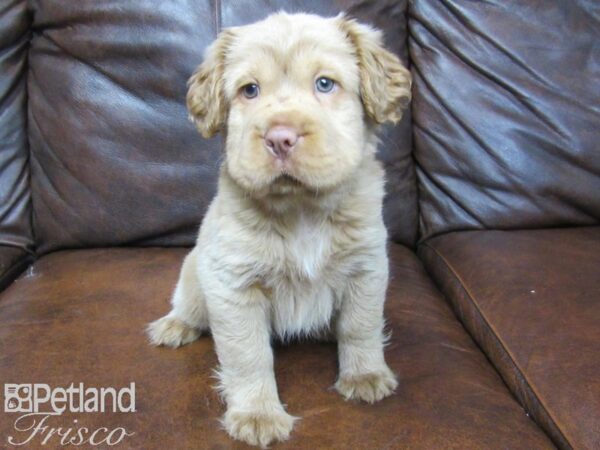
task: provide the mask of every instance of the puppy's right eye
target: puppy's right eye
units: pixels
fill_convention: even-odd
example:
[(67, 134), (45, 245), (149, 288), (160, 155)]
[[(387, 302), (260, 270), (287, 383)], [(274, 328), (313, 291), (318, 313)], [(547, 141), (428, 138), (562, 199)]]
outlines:
[(245, 98), (251, 99), (257, 97), (259, 93), (259, 87), (258, 85), (254, 83), (250, 83), (250, 84), (245, 85), (241, 88), (241, 92)]
[(330, 78), (326, 77), (320, 77), (316, 80), (315, 84), (318, 91), (323, 93), (327, 93), (331, 92), (334, 88), (336, 84), (335, 81)]

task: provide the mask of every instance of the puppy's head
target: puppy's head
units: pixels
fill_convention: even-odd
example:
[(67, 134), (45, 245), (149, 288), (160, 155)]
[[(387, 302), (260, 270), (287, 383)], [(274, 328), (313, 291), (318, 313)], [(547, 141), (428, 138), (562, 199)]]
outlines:
[(224, 30), (207, 50), (204, 61), (190, 80), (187, 103), (190, 114), (203, 136), (209, 137), (220, 131), (226, 132), (226, 164), (228, 172), (245, 189), (252, 192), (276, 190), (287, 185), (300, 186), (314, 191), (334, 188), (351, 176), (360, 163), (375, 125), (388, 121), (397, 122), (410, 97), (410, 76), (397, 57), (383, 48), (381, 32), (341, 16), (327, 19), (311, 15), (278, 13), (254, 24)]

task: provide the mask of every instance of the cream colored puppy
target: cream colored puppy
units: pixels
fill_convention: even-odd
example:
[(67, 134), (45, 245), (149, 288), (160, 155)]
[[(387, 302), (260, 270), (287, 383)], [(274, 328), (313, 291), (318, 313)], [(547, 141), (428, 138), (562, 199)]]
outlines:
[(279, 13), (255, 24), (223, 30), (207, 51), (204, 61), (190, 80), (187, 102), (191, 116), (205, 138), (223, 130), (226, 137), (226, 157), (221, 169), (217, 194), (205, 215), (195, 249), (186, 257), (172, 300), (172, 312), (148, 326), (151, 343), (176, 347), (193, 341), (210, 328), (220, 363), (220, 388), (228, 407), (222, 422), (228, 433), (235, 438), (259, 446), (288, 438), (295, 418), (286, 412), (279, 399), (274, 373), (271, 339), (320, 334), (331, 330), (337, 337), (339, 352), (339, 376), (334, 386), (346, 398), (375, 402), (393, 393), (398, 381), (384, 360), (384, 325), (383, 308), (388, 277), (385, 228), (382, 219), (384, 172), (375, 158), (377, 125), (386, 121), (397, 122), (410, 96), (410, 76), (396, 56), (382, 48), (381, 32), (340, 16), (327, 19), (312, 15)]

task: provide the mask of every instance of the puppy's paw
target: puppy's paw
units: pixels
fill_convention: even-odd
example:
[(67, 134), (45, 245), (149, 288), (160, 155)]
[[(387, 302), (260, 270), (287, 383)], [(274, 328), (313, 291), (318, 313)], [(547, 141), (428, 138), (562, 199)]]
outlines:
[(265, 449), (271, 442), (278, 441), (283, 441), (288, 439), (294, 423), (297, 418), (290, 415), (282, 408), (266, 411), (259, 410), (255, 411), (227, 410), (222, 422), (229, 435), (235, 439), (246, 442), (251, 445), (258, 445)]
[(336, 390), (347, 400), (353, 399), (365, 401), (369, 403), (373, 403), (391, 395), (399, 384), (393, 372), (386, 366), (385, 370), (363, 374), (340, 377), (335, 384)]
[(149, 324), (146, 330), (151, 344), (157, 346), (162, 345), (175, 348), (189, 343), (197, 339), (200, 335), (199, 330), (189, 326), (182, 321), (174, 317), (169, 316), (165, 316)]

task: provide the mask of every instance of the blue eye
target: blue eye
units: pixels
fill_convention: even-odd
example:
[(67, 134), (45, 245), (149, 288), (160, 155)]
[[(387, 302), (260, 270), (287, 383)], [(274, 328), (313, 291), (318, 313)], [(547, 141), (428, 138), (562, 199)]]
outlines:
[(316, 80), (315, 84), (318, 91), (323, 93), (327, 93), (332, 91), (335, 85), (335, 81), (329, 78), (325, 77), (320, 77)]
[(244, 96), (245, 97), (249, 99), (254, 98), (259, 94), (259, 87), (258, 85), (254, 83), (249, 83), (251, 84), (244, 85), (241, 89), (241, 91)]

